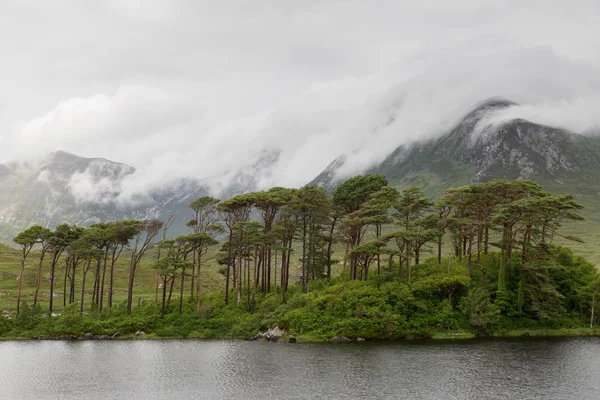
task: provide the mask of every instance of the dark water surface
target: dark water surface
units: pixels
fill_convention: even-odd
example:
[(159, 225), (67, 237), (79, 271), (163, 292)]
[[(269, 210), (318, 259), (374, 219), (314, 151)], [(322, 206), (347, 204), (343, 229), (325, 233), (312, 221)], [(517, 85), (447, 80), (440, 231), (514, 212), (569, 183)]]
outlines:
[(584, 399), (600, 399), (600, 338), (531, 339), (499, 339), (464, 341), (410, 341), (383, 343), (314, 344), (276, 344), (235, 341), (52, 341), (0, 342), (0, 399), (310, 399)]

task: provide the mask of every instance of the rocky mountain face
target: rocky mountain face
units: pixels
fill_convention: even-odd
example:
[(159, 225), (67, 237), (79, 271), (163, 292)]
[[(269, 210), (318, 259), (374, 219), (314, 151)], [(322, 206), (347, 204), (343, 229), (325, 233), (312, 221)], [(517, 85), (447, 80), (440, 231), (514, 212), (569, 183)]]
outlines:
[[(529, 179), (539, 182), (549, 189), (560, 192), (569, 191), (583, 195), (597, 195), (600, 190), (600, 140), (519, 119), (486, 126), (485, 116), (515, 104), (508, 101), (494, 100), (482, 104), (470, 112), (450, 131), (436, 139), (397, 147), (383, 161), (366, 172), (384, 174), (391, 184), (399, 188), (414, 186), (422, 188), (430, 197), (438, 196), (444, 189), (476, 182), (501, 178), (510, 179)], [(343, 156), (336, 160), (314, 180), (315, 184), (331, 189), (342, 179), (336, 172), (350, 156)]]
[(75, 224), (84, 226), (96, 222), (128, 218), (141, 219), (164, 218), (172, 214), (179, 218), (182, 226), (190, 218), (187, 206), (190, 201), (206, 193), (206, 188), (195, 180), (181, 181), (165, 189), (153, 191), (133, 201), (123, 202), (118, 200), (120, 184), (136, 171), (133, 167), (99, 158), (85, 158), (61, 151), (51, 154), (41, 162), (0, 164), (0, 241), (9, 242), (15, 234), (29, 226), (38, 224), (52, 228), (61, 223)]

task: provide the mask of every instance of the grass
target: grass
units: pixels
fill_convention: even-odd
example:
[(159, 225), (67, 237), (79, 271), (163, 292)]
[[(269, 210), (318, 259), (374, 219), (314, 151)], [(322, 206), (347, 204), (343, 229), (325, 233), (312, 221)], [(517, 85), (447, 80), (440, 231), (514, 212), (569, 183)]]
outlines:
[[(0, 310), (12, 310), (16, 308), (17, 294), (17, 287), (21, 255), (20, 251), (9, 246), (0, 244)], [(155, 253), (152, 249), (143, 258), (136, 272), (136, 280), (134, 290), (134, 304), (144, 305), (154, 302), (155, 296), (155, 274), (153, 268)], [(201, 286), (203, 294), (224, 289), (224, 280), (215, 261), (217, 248), (212, 248), (206, 256), (202, 268)], [(128, 272), (130, 252), (124, 251), (115, 268), (113, 300), (114, 304), (124, 304), (127, 299)], [(26, 261), (22, 287), (22, 302), (33, 304), (36, 280), (36, 273), (40, 252), (33, 250)], [(50, 264), (47, 256), (42, 267), (42, 281), (38, 298), (38, 303), (43, 309), (47, 309), (49, 304)], [(56, 269), (54, 308), (59, 313), (63, 306), (64, 261), (62, 258)], [(94, 281), (94, 273), (91, 267), (86, 278), (86, 296), (84, 303), (87, 310), (91, 301)], [(76, 274), (75, 298), (78, 303), (81, 298), (82, 271), (80, 266)], [(108, 270), (105, 279), (105, 302), (107, 301), (108, 281)], [(187, 279), (185, 295), (189, 295), (191, 278)], [(179, 289), (178, 280), (175, 287), (173, 295), (178, 298)]]

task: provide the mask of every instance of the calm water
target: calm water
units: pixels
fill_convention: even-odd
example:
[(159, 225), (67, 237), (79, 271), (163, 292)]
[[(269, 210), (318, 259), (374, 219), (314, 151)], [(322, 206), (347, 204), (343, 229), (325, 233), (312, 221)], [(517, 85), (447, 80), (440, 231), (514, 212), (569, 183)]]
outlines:
[(461, 341), (425, 341), (385, 343), (313, 344), (277, 344), (229, 341), (152, 341), (0, 342), (0, 399), (298, 399), (387, 398), (410, 399), (600, 399), (600, 338), (578, 338), (574, 339), (533, 339)]

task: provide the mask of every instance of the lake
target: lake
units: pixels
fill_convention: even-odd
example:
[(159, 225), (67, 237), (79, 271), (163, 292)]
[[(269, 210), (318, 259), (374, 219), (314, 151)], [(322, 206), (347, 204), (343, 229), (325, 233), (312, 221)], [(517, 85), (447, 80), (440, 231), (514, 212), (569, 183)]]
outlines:
[(519, 338), (515, 339), (485, 339), (462, 341), (414, 341), (325, 344), (282, 344), (236, 341), (0, 341), (0, 399), (310, 399), (518, 399), (600, 399), (600, 338), (555, 338), (551, 339)]

